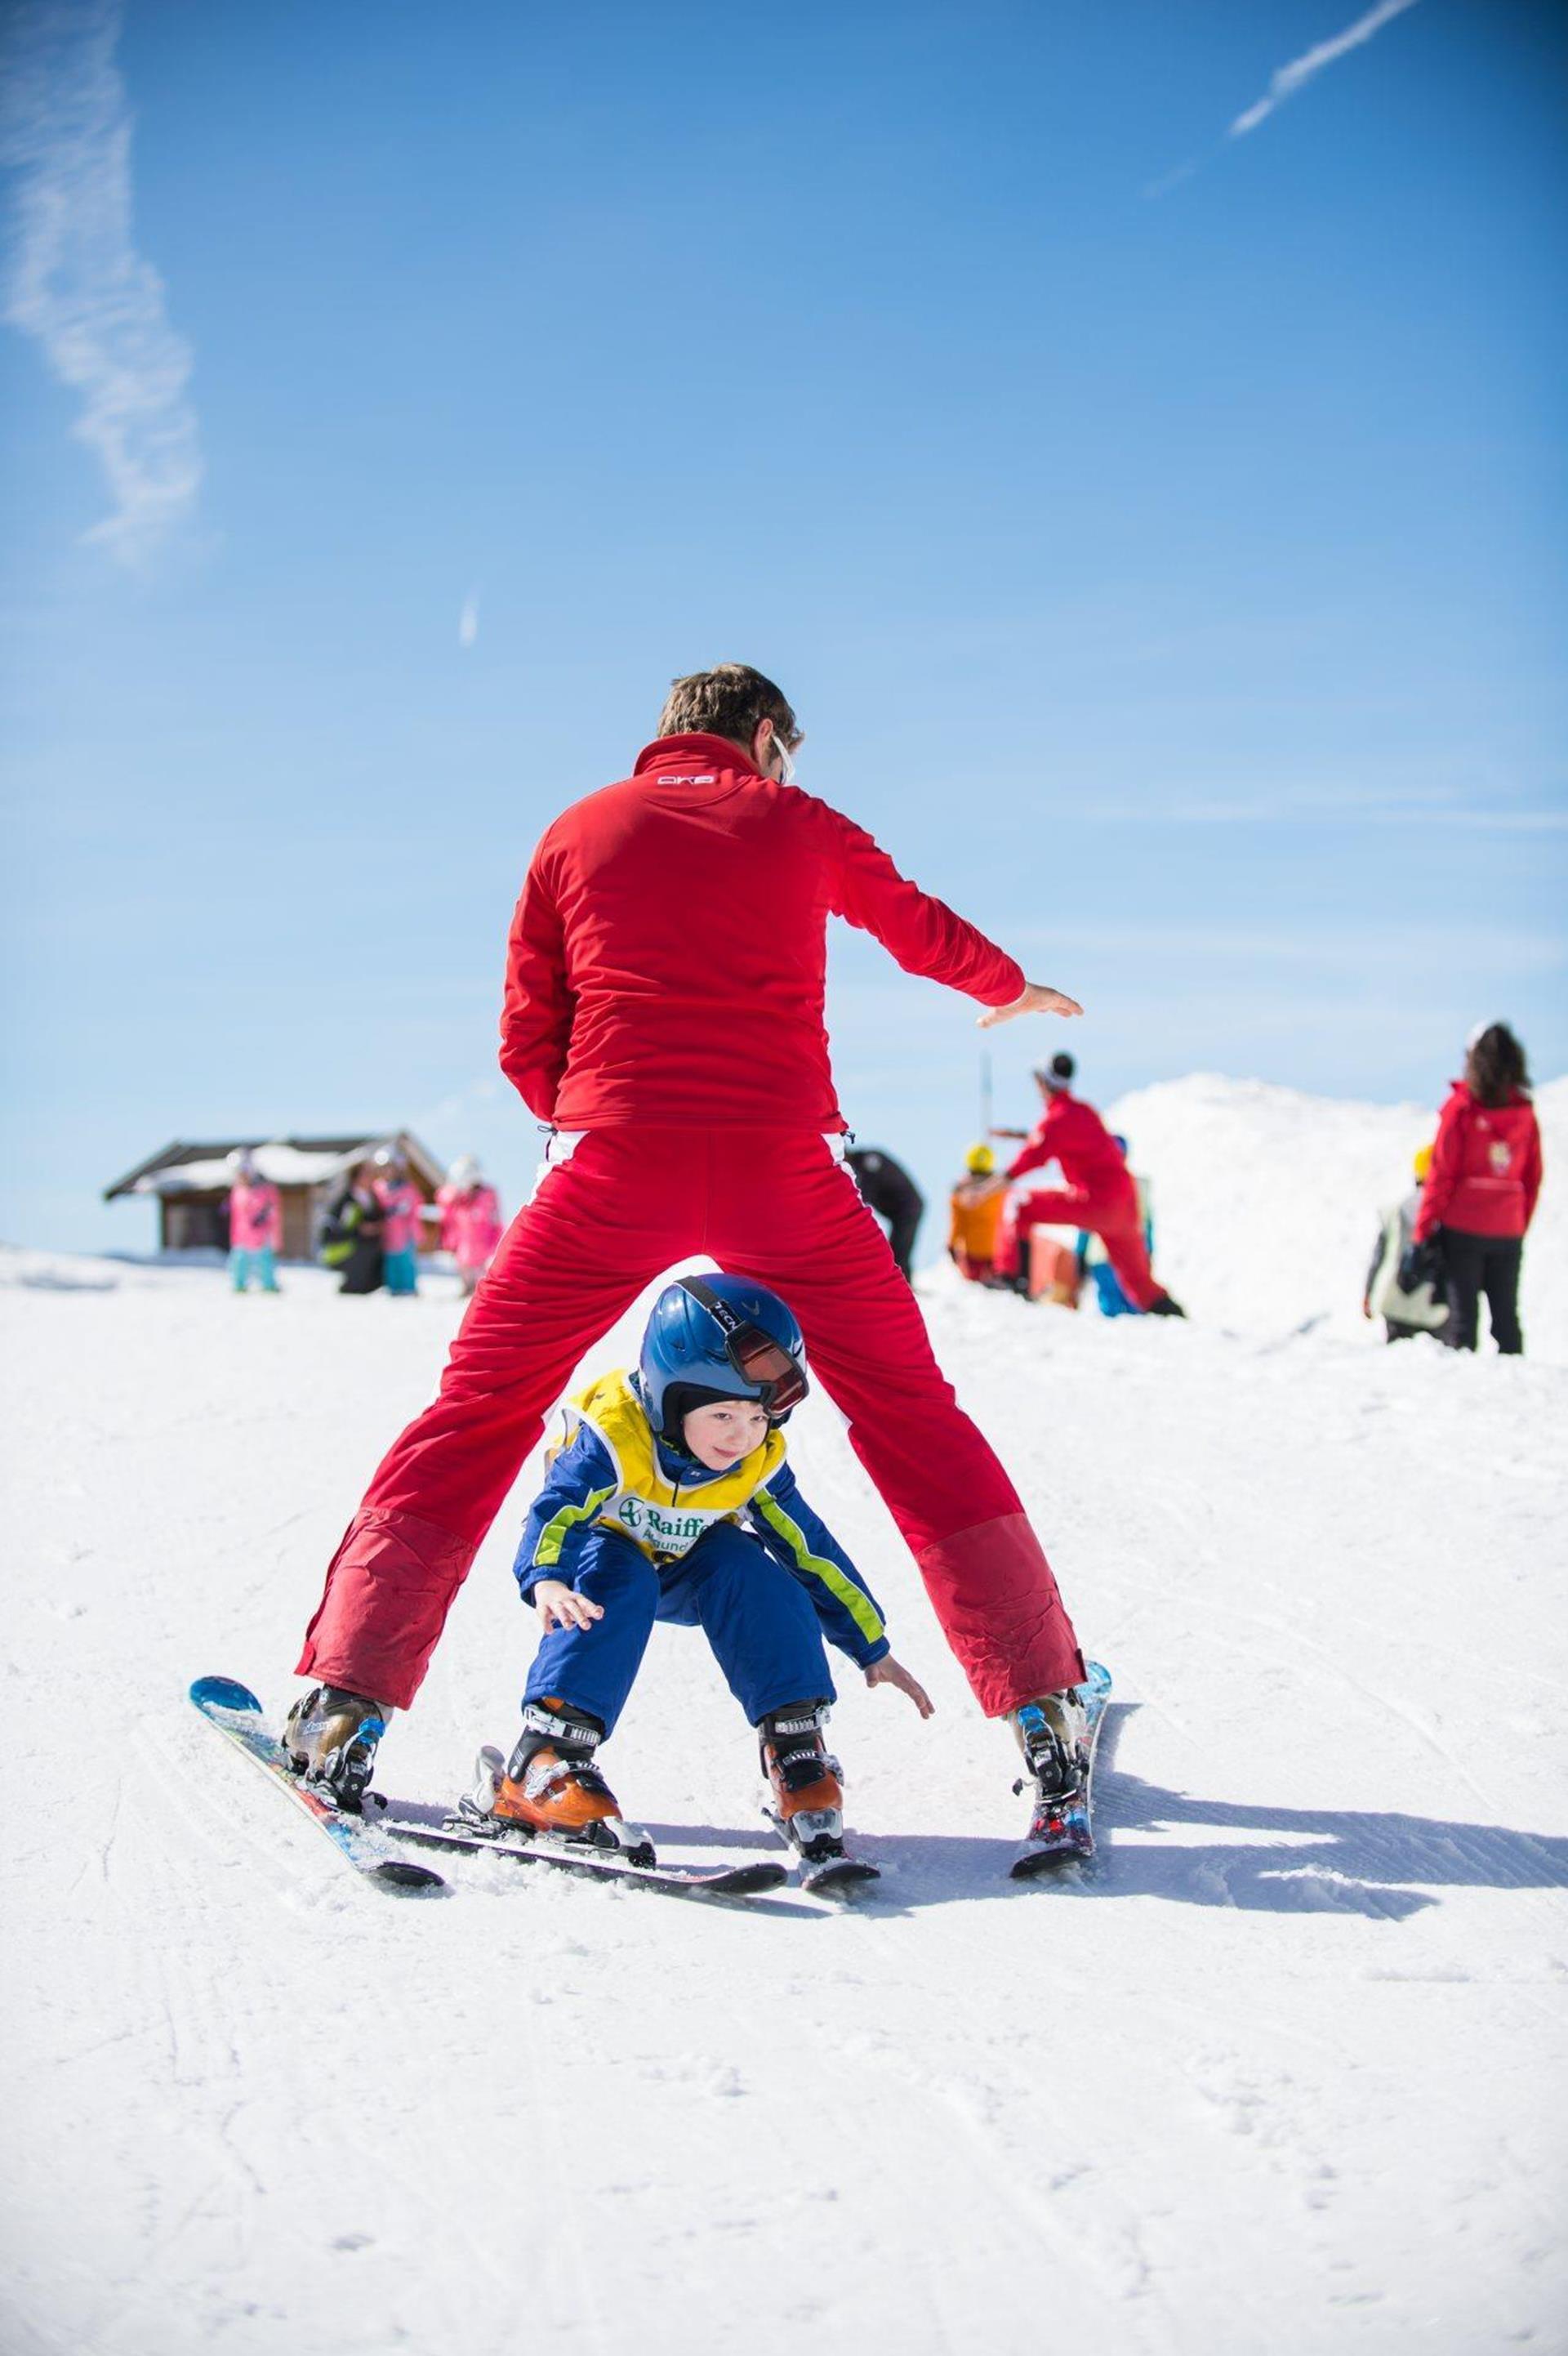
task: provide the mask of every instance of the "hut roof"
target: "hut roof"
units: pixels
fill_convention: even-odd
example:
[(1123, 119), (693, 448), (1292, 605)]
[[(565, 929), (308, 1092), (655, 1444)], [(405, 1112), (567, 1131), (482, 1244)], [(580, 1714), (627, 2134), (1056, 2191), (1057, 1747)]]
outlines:
[(226, 1191), (232, 1182), (227, 1158), (238, 1150), (253, 1152), (261, 1176), (281, 1186), (307, 1186), (326, 1183), (385, 1143), (400, 1149), (414, 1178), (432, 1194), (444, 1179), (444, 1168), (421, 1142), (405, 1129), (324, 1137), (243, 1138), (202, 1141), (173, 1141), (104, 1189), (105, 1202), (127, 1195), (175, 1195), (185, 1193)]

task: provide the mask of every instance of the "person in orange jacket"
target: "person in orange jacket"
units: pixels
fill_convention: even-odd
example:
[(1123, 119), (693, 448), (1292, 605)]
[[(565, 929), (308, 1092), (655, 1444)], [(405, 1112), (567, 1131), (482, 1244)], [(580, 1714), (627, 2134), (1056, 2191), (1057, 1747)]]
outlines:
[(988, 1282), (994, 1280), (996, 1248), (1008, 1193), (1008, 1180), (997, 1171), (995, 1151), (989, 1144), (980, 1141), (970, 1148), (965, 1158), (965, 1175), (954, 1186), (950, 1198), (949, 1255), (963, 1275), (971, 1281)]

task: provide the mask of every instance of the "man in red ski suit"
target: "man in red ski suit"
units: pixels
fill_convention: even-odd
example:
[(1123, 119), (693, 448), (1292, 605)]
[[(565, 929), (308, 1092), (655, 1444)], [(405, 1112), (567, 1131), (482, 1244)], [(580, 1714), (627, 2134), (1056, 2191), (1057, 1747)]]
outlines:
[(868, 833), (788, 781), (795, 719), (777, 688), (741, 665), (681, 680), (632, 776), (571, 807), (548, 829), (535, 852), (512, 926), (502, 1023), (501, 1066), (551, 1134), (534, 1197), (512, 1223), (454, 1337), (437, 1398), (390, 1448), (335, 1556), (298, 1666), (325, 1687), (401, 1708), (411, 1704), (471, 1560), (580, 1359), (659, 1275), (699, 1254), (779, 1293), (798, 1316), (814, 1371), (849, 1420), (851, 1442), (913, 1553), (945, 1633), (988, 1716), (1080, 1682), (1083, 1661), (1050, 1567), (1008, 1478), (937, 1367), (919, 1307), (848, 1173), (823, 1021), (827, 917), (836, 914), (879, 937), (901, 965), (977, 999), (996, 1021), (1021, 1012), (1080, 1012), (1075, 1002), (1036, 983), (976, 928), (902, 877)]
[(1144, 1239), (1136, 1187), (1122, 1150), (1093, 1108), (1071, 1095), (1073, 1058), (1058, 1053), (1050, 1066), (1035, 1074), (1045, 1103), (1041, 1117), (1005, 1174), (1011, 1183), (1055, 1161), (1066, 1181), (1062, 1188), (1038, 1190), (1008, 1199), (997, 1241), (995, 1266), (999, 1276), (1017, 1278), (1020, 1269), (1024, 1237), (1038, 1225), (1063, 1225), (1097, 1233), (1127, 1300), (1142, 1313), (1184, 1314), (1155, 1280)]

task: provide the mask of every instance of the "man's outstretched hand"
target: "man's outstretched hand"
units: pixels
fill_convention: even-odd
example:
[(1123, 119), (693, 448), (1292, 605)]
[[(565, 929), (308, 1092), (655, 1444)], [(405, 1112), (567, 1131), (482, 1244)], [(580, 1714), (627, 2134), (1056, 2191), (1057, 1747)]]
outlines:
[(1044, 985), (1029, 982), (1019, 999), (1009, 1004), (984, 1011), (976, 1019), (978, 1027), (991, 1027), (1022, 1014), (1041, 1013), (1068, 1017), (1082, 1015), (1084, 1010), (1078, 1001), (1062, 992)]

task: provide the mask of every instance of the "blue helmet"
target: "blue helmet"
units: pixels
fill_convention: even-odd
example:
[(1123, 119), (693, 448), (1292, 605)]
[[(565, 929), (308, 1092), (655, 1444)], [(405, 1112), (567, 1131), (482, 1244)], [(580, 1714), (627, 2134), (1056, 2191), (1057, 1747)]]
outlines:
[(731, 1397), (762, 1403), (773, 1422), (781, 1421), (807, 1393), (803, 1336), (795, 1315), (776, 1294), (746, 1279), (716, 1274), (683, 1277), (666, 1288), (656, 1301), (644, 1337), (639, 1364), (641, 1398), (655, 1433), (678, 1442), (683, 1417), (698, 1406)]

